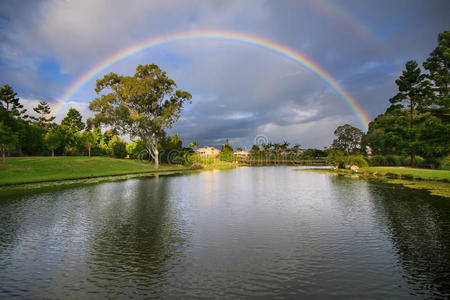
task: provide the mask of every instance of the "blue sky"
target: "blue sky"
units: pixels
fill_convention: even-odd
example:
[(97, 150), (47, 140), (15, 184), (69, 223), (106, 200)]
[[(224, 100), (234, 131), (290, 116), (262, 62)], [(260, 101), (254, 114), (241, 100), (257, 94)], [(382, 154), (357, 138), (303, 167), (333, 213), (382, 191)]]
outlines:
[[(363, 1), (355, 0), (327, 1), (315, 0), (293, 1), (229, 1), (150, 1), (70, 0), (14, 1), (0, 2), (0, 85), (9, 84), (15, 89), (25, 105), (30, 109), (40, 100), (45, 100), (54, 105), (72, 83), (99, 62), (111, 55), (136, 43), (163, 35), (192, 30), (210, 30), (231, 31), (258, 36), (284, 45), (310, 58), (330, 73), (353, 96), (372, 119), (387, 108), (389, 98), (396, 93), (395, 81), (407, 60), (413, 59), (421, 63), (435, 47), (438, 33), (450, 29), (450, 1), (418, 1), (414, 0), (394, 1)], [(347, 123), (361, 127), (358, 119), (335, 90), (313, 73), (280, 55), (251, 45), (217, 40), (193, 40), (176, 42), (148, 49), (111, 66), (105, 71), (131, 75), (138, 64), (156, 63), (176, 81), (179, 87), (193, 94), (193, 103), (185, 108), (182, 117), (171, 132), (179, 134), (186, 143), (196, 138), (202, 145), (220, 145), (228, 137), (234, 146), (250, 147), (256, 135), (264, 135), (274, 142), (285, 140), (308, 147), (324, 147), (332, 142), (334, 128)], [(94, 91), (95, 79), (82, 87), (60, 110), (56, 120), (60, 120), (71, 106), (79, 109), (85, 118), (92, 116), (87, 106), (96, 96)]]

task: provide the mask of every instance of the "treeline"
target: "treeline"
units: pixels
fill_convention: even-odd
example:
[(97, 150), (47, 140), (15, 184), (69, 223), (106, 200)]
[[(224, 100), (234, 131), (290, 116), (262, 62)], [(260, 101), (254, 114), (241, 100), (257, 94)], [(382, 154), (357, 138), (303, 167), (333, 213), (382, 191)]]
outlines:
[(449, 90), (450, 77), (449, 73), (450, 63), (450, 31), (446, 31), (438, 35), (438, 45), (430, 54), (423, 64), (423, 71), (415, 61), (408, 61), (402, 74), (396, 81), (399, 92), (390, 99), (390, 104), (385, 113), (378, 116), (369, 125), (368, 133), (364, 136), (364, 142), (371, 150), (373, 155), (410, 155), (411, 165), (415, 165), (419, 162), (417, 156), (427, 159), (430, 164), (437, 164), (439, 159), (448, 155), (450, 151), (450, 105)]
[[(54, 121), (55, 117), (51, 115), (50, 105), (42, 100), (33, 110), (35, 115), (29, 115), (10, 86), (6, 85), (0, 88), (0, 141), (3, 160), (8, 156), (44, 156), (65, 155), (108, 156), (119, 158), (149, 159), (149, 156), (141, 140), (137, 139), (129, 143), (125, 142), (114, 128), (102, 131), (100, 127), (95, 127), (89, 122), (83, 122), (81, 113), (74, 108), (70, 108), (67, 114), (58, 125)], [(192, 152), (192, 148), (183, 148), (182, 141), (177, 134), (170, 136), (165, 136), (159, 140), (160, 158), (162, 162), (184, 163), (184, 154)]]
[(449, 86), (450, 78), (449, 74), (450, 60), (450, 32), (446, 31), (438, 35), (438, 45), (430, 54), (422, 65), (423, 70), (416, 61), (408, 61), (402, 74), (396, 81), (398, 88), (398, 93), (389, 99), (390, 105), (383, 114), (376, 117), (369, 125), (367, 135), (357, 128), (347, 124), (336, 129), (335, 134), (338, 138), (334, 140), (331, 148), (340, 152), (335, 152), (331, 155), (343, 165), (344, 155), (363, 155), (373, 165), (405, 165), (448, 169), (450, 162), (449, 156), (450, 150), (450, 111)]

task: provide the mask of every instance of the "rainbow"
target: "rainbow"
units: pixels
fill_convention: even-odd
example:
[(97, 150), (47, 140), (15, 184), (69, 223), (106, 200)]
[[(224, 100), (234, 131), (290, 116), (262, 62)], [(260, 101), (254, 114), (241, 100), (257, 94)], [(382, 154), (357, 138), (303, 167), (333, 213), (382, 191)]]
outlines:
[(215, 31), (195, 31), (193, 32), (187, 32), (165, 35), (149, 39), (126, 48), (108, 57), (96, 65), (77, 79), (66, 91), (62, 97), (58, 100), (53, 112), (56, 114), (64, 103), (80, 90), (83, 85), (114, 64), (146, 49), (161, 45), (178, 41), (201, 39), (213, 39), (238, 42), (256, 46), (273, 52), (281, 55), (299, 64), (317, 75), (335, 89), (338, 94), (343, 98), (359, 120), (366, 131), (370, 119), (356, 100), (325, 70), (313, 61), (300, 53), (280, 44), (257, 36), (247, 34), (225, 31), (227, 32)]

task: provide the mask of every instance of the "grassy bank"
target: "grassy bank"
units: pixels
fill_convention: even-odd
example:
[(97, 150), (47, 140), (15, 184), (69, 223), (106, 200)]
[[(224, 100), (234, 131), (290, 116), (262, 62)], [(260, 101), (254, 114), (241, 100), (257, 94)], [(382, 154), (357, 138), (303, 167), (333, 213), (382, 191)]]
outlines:
[(373, 175), (392, 177), (403, 178), (408, 179), (423, 180), (444, 181), (450, 182), (450, 171), (442, 170), (423, 169), (400, 167), (368, 167), (362, 168), (360, 170), (361, 173), (367, 172)]
[(296, 171), (308, 171), (345, 176), (355, 176), (365, 178), (376, 178), (392, 184), (397, 184), (416, 189), (423, 189), (428, 190), (431, 194), (450, 198), (450, 171), (424, 169), (397, 167), (366, 167), (359, 169), (358, 173), (355, 173), (347, 169), (340, 169), (336, 171), (332, 170), (314, 169), (299, 169)]
[(6, 164), (0, 164), (0, 186), (16, 184), (33, 183), (77, 179), (81, 179), (132, 174), (147, 173), (151, 174), (163, 172), (189, 170), (189, 167), (179, 166), (174, 165), (168, 166), (163, 165), (157, 170), (154, 169), (153, 165), (137, 160), (117, 159), (105, 157), (57, 157), (53, 158), (47, 157), (31, 157), (29, 158), (11, 158), (7, 159)]

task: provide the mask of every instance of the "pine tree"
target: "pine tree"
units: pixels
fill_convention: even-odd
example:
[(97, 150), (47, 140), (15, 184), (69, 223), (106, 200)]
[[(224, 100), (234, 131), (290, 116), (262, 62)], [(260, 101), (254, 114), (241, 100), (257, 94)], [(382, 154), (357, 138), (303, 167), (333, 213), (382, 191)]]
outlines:
[(55, 119), (55, 116), (49, 116), (51, 112), (49, 105), (46, 101), (40, 101), (40, 102), (37, 107), (33, 108), (33, 109), (38, 115), (37, 117), (33, 116), (29, 117), (32, 119), (38, 122), (41, 128), (42, 128), (46, 131), (49, 127), (50, 123)]
[(20, 103), (20, 99), (16, 97), (17, 95), (9, 85), (5, 85), (2, 87), (0, 87), (0, 106), (4, 109), (6, 110), (10, 117), (18, 118), (20, 119), (22, 118), (25, 119), (29, 116), (25, 115), (26, 109), (23, 109), (23, 105), (21, 104)]

